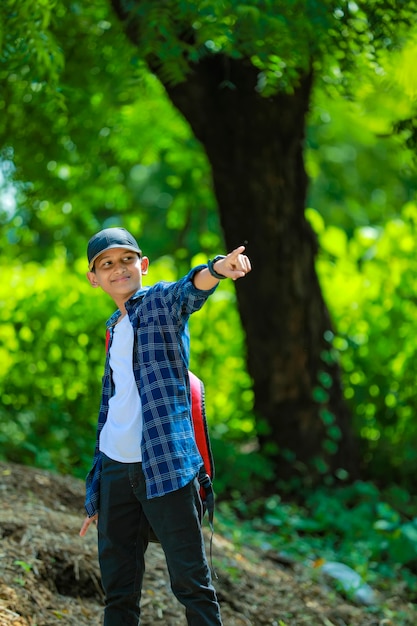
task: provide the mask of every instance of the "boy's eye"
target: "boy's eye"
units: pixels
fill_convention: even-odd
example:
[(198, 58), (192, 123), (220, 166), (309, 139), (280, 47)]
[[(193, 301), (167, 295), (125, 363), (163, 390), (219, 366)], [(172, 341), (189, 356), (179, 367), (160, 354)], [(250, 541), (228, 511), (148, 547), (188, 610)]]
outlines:
[[(120, 258), (123, 263), (130, 263), (128, 264), (135, 262), (135, 261), (137, 257), (133, 254), (130, 254)], [(100, 263), (99, 267), (103, 268), (107, 268), (111, 267), (114, 263), (114, 261), (112, 260), (104, 260)]]

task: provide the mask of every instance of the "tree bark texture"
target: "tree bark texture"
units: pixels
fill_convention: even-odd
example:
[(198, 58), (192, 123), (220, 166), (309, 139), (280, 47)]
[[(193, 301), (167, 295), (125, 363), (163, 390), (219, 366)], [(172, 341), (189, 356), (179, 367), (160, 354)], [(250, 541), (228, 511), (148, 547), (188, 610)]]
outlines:
[[(287, 479), (297, 474), (310, 481), (319, 482), (322, 477), (343, 468), (353, 477), (358, 474), (356, 448), (342, 391), (339, 367), (328, 339), (331, 323), (322, 295), (315, 268), (317, 240), (304, 215), (307, 181), (303, 157), (304, 132), (312, 85), (312, 74), (304, 75), (292, 94), (279, 93), (266, 99), (257, 90), (258, 70), (248, 61), (213, 54), (204, 58), (192, 67), (186, 81), (176, 85), (165, 84), (167, 94), (189, 123), (208, 155), (226, 244), (228, 251), (245, 242), (254, 271), (236, 284), (239, 311), (246, 336), (248, 369), (253, 381), (260, 444), (272, 452), (277, 471), (277, 478)], [(139, 31), (131, 19), (126, 24), (126, 31), (134, 43)], [(125, 19), (120, 0), (112, 0), (120, 18)], [(151, 70), (158, 74), (158, 66), (148, 59)]]

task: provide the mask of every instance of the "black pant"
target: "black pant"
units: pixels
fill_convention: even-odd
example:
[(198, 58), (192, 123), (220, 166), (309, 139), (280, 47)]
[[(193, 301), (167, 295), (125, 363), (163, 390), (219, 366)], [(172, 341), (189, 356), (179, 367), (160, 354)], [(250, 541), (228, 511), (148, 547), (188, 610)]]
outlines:
[(222, 626), (220, 612), (207, 561), (199, 516), (201, 505), (196, 480), (183, 488), (161, 497), (147, 499), (143, 471), (140, 463), (125, 464), (114, 461), (103, 455), (103, 461), (100, 491), (100, 510), (98, 522), (98, 537), (99, 559), (103, 586), (106, 597), (104, 626), (138, 626), (140, 616), (140, 600), (145, 564), (144, 556), (149, 540), (149, 528), (152, 527), (164, 550), (173, 593), (185, 607), (188, 626)]

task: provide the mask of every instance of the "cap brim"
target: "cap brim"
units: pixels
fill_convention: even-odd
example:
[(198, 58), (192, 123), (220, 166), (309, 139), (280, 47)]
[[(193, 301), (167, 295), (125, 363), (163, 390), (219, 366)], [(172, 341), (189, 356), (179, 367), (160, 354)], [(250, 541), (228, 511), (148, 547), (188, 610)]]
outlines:
[(93, 257), (89, 263), (89, 268), (90, 272), (93, 269), (95, 261), (105, 252), (110, 249), (119, 248), (136, 252), (140, 256), (141, 252), (137, 247), (133, 246), (125, 245), (121, 245), (120, 243), (116, 243), (108, 246), (102, 250)]

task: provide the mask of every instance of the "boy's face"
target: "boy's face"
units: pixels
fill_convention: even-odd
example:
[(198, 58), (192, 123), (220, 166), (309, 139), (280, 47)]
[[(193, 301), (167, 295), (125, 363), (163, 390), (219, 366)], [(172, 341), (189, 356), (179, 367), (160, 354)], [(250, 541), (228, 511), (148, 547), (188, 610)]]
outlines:
[(149, 261), (147, 257), (140, 258), (137, 253), (123, 248), (112, 248), (103, 252), (95, 261), (94, 266), (94, 271), (87, 272), (87, 277), (90, 283), (94, 287), (100, 287), (111, 296), (115, 303), (119, 306), (128, 300), (142, 285), (142, 275), (146, 274), (149, 266)]

